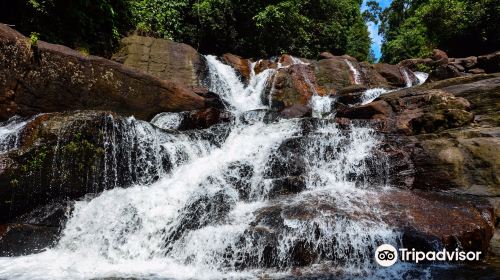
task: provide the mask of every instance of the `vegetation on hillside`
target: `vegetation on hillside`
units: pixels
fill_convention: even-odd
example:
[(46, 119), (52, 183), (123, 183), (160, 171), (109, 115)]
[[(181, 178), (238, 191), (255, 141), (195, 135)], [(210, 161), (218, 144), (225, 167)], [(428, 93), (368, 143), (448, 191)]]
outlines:
[(382, 61), (395, 63), (408, 58), (426, 56), (434, 47), (444, 50), (452, 57), (462, 57), (489, 53), (500, 49), (500, 0), (393, 0), (392, 4), (382, 12), (373, 8), (373, 14), (377, 14), (380, 20), (380, 31), (384, 38), (382, 49)]
[(12, 24), (24, 34), (39, 33), (41, 40), (58, 43), (85, 50), (93, 54), (109, 56), (118, 44), (119, 38), (134, 30), (140, 33), (187, 43), (205, 53), (216, 53), (232, 52), (247, 56), (274, 56), (285, 52), (307, 57), (316, 57), (321, 51), (329, 51), (335, 54), (349, 54), (364, 61), (369, 56), (370, 38), (360, 8), (362, 0), (178, 0), (101, 0), (97, 1), (83, 0), (23, 0), (21, 1), (4, 1), (7, 7), (0, 7), (0, 22)]

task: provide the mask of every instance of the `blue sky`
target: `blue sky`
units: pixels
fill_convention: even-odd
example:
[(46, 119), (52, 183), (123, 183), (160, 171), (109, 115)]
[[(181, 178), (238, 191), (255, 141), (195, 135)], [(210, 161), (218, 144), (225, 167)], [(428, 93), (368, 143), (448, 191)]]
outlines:
[[(368, 29), (370, 33), (370, 36), (372, 40), (372, 47), (371, 47), (374, 52), (377, 59), (379, 59), (381, 55), (381, 50), (382, 38), (378, 33), (378, 25), (376, 25), (371, 22), (368, 25)], [(392, 1), (393, 0), (375, 0), (382, 8), (383, 9), (389, 6)], [(364, 0), (362, 7), (363, 12), (366, 8), (365, 4), (368, 0)]]

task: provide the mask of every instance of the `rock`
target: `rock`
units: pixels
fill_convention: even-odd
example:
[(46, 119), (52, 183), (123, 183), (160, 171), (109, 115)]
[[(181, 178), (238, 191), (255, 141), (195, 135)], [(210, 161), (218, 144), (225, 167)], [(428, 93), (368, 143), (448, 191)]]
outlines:
[(354, 119), (378, 119), (382, 118), (385, 119), (392, 115), (392, 111), (391, 106), (387, 102), (383, 101), (375, 101), (368, 104), (352, 107), (346, 107), (338, 110), (337, 115), (339, 117)]
[(475, 74), (482, 74), (486, 73), (485, 70), (478, 68), (475, 68), (468, 70), (468, 73)]
[(321, 54), (320, 52), (319, 59), (328, 59), (335, 58), (335, 56), (329, 52), (322, 52)]
[(406, 86), (406, 82), (401, 70), (397, 65), (392, 65), (383, 63), (379, 63), (374, 65), (373, 66), (376, 72), (378, 72), (381, 76), (385, 78), (389, 84), (390, 85), (394, 87), (404, 87)]
[(278, 63), (280, 63), (282, 67), (290, 66), (294, 64), (303, 63), (303, 61), (301, 58), (297, 58), (287, 54), (284, 54), (279, 58)]
[(236, 70), (236, 71), (242, 78), (247, 84), (249, 80), (251, 73), (251, 63), (248, 59), (244, 59), (239, 56), (227, 53), (222, 56), (222, 57), (225, 62)]
[(191, 87), (197, 87), (202, 86), (202, 81), (206, 76), (207, 68), (205, 58), (189, 45), (174, 42), (170, 40), (160, 39), (135, 35), (122, 38), (120, 48), (117, 53), (113, 55), (112, 59), (132, 68), (137, 69), (163, 80), (174, 82)]
[[(168, 172), (172, 166), (171, 160), (156, 153), (157, 148), (152, 139), (160, 130), (146, 124), (118, 116), (111, 112), (91, 111), (77, 111), (75, 112), (43, 114), (30, 121), (21, 132), (18, 148), (0, 155), (0, 224), (15, 223), (16, 219), (38, 207), (60, 200), (75, 200), (87, 195), (99, 193), (117, 186), (126, 187), (136, 183), (152, 183), (159, 178), (159, 172)], [(143, 150), (135, 149), (140, 145)], [(136, 131), (144, 131), (145, 135)]]
[(56, 227), (43, 226), (39, 226), (27, 224), (5, 224), (0, 226), (0, 256), (5, 257), (12, 257), (33, 254), (39, 253), (55, 245), (60, 235), (60, 229)]
[(436, 63), (434, 64), (438, 66), (443, 65), (447, 65), (449, 61), (448, 60), (448, 55), (443, 51), (438, 49), (434, 49), (432, 52), (431, 59)]
[(69, 110), (88, 109), (110, 110), (128, 115), (133, 115), (138, 118), (148, 120), (156, 114), (165, 111), (181, 111), (205, 108), (209, 106), (206, 100), (183, 85), (168, 81), (163, 81), (149, 75), (117, 63), (99, 57), (89, 56), (59, 45), (54, 45), (39, 41), (37, 47), (30, 48), (29, 40), (5, 25), (0, 24), (0, 120), (4, 120), (14, 115), (28, 116), (43, 112), (49, 112)]
[(287, 119), (294, 118), (298, 118), (311, 117), (312, 113), (312, 110), (310, 106), (306, 105), (299, 104), (296, 104), (289, 106), (284, 109), (280, 111), (280, 116)]
[(481, 251), (483, 259), (488, 251), (489, 243), (494, 231), (494, 220), (491, 206), (484, 202), (468, 201), (444, 194), (401, 191), (386, 193), (380, 197), (380, 206), (384, 215), (384, 219), (388, 224), (400, 229), (403, 233), (402, 241), (405, 248), (428, 251), (444, 248), (451, 251), (458, 247), (465, 251)]
[(323, 59), (318, 61), (314, 63), (314, 69), (316, 78), (318, 85), (324, 88), (327, 92), (334, 93), (341, 88), (345, 88), (354, 84), (351, 79), (351, 73), (349, 67), (344, 60), (339, 57), (328, 59)]
[(260, 60), (258, 61), (257, 61), (254, 67), (254, 70), (256, 75), (262, 72), (267, 69), (276, 69), (277, 67), (277, 63), (269, 60)]
[(455, 59), (455, 62), (460, 64), (467, 69), (471, 69), (475, 67), (477, 63), (478, 59), (476, 58), (478, 57), (472, 56), (464, 58), (459, 58)]
[(463, 76), (463, 74), (457, 67), (452, 64), (447, 64), (449, 65), (445, 65), (439, 66), (432, 71), (429, 75), (428, 80), (430, 82), (448, 79)]
[(500, 126), (500, 102), (498, 102), (500, 95), (500, 75), (496, 74), (497, 75), (472, 76), (476, 78), (468, 80), (464, 77), (463, 79), (456, 79), (456, 84), (451, 85), (447, 84), (439, 85), (444, 91), (449, 92), (460, 98), (466, 98), (471, 105), (471, 112), (476, 115), (476, 122), (490, 126)]
[(493, 73), (500, 72), (500, 51), (497, 51), (497, 52), (490, 54), (482, 56), (477, 57), (477, 68), (483, 69), (488, 73)]
[(178, 129), (179, 130), (204, 129), (208, 128), (212, 126), (220, 123), (229, 122), (234, 118), (229, 112), (224, 112), (214, 108), (208, 108), (210, 109), (205, 109), (186, 112), (186, 114)]
[(273, 85), (271, 100), (271, 107), (280, 110), (293, 105), (308, 105), (311, 99), (314, 94), (323, 95), (325, 94), (324, 90), (317, 85), (312, 66), (304, 64), (299, 64), (288, 67), (278, 69), (273, 79), (272, 87)]
[(412, 71), (418, 71), (422, 69), (423, 68), (430, 68), (434, 67), (434, 61), (430, 58), (413, 58), (415, 59), (410, 59), (404, 60), (398, 63), (399, 66), (406, 67)]
[(366, 87), (358, 85), (354, 85), (354, 86), (347, 87), (340, 90), (339, 91), (336, 96), (337, 96), (337, 102), (339, 102), (345, 105), (351, 105), (359, 103), (363, 102), (362, 101), (363, 94), (367, 89)]

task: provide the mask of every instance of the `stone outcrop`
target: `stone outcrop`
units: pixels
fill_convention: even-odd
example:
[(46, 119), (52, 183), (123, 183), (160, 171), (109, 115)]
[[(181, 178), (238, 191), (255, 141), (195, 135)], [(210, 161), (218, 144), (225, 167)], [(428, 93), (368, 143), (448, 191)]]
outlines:
[(471, 75), (500, 72), (500, 51), (485, 55), (477, 56), (473, 56), (462, 58), (449, 58), (445, 52), (441, 50), (435, 49), (432, 53), (431, 57), (427, 58), (408, 59), (399, 63), (399, 65), (408, 67), (414, 71), (419, 70), (424, 70), (431, 73), (430, 74), (428, 81), (431, 82), (453, 78)]
[[(490, 223), (493, 229), (500, 218), (500, 163), (498, 155), (500, 154), (500, 128), (499, 124), (500, 74), (466, 76), (429, 83), (416, 87), (397, 91), (383, 95), (374, 101), (365, 105), (340, 108), (336, 116), (354, 119), (370, 120), (379, 131), (385, 132), (384, 144), (381, 152), (388, 155), (392, 167), (389, 177), (394, 185), (410, 189), (421, 189), (425, 192), (445, 190), (454, 193), (455, 197), (448, 197), (444, 201), (460, 198), (474, 197), (487, 201), (492, 207), (485, 216), (492, 216)], [(474, 207), (462, 213), (451, 213), (445, 214), (458, 217), (456, 222), (451, 221), (437, 225), (427, 225), (427, 230), (438, 230), (442, 227), (450, 227), (450, 233), (455, 223), (462, 224), (470, 223), (466, 215), (478, 215), (483, 211)], [(475, 244), (485, 250), (488, 246), (484, 238), (491, 238), (492, 231), (477, 232), (474, 227), (485, 229), (477, 224), (465, 232), (472, 239), (468, 244)], [(408, 200), (407, 205), (413, 205), (414, 199), (404, 195), (400, 200)], [(492, 248), (494, 254), (500, 254), (498, 243), (493, 243)], [(446, 209), (436, 209), (434, 213), (446, 213)], [(440, 237), (448, 242), (454, 243), (453, 238)], [(422, 220), (422, 225), (432, 221)], [(418, 240), (413, 233), (411, 240)], [(417, 211), (420, 207), (415, 207), (413, 211)], [(438, 220), (447, 220), (444, 216)], [(421, 239), (427, 240), (428, 236)]]
[(210, 106), (211, 101), (196, 94), (188, 88), (175, 82), (161, 80), (152, 76), (117, 63), (99, 57), (89, 56), (59, 45), (55, 45), (39, 41), (36, 46), (31, 46), (29, 40), (14, 30), (0, 23), (0, 119), (4, 120), (14, 115), (28, 116), (43, 112), (51, 112), (67, 110), (89, 109), (110, 110), (148, 120), (156, 114), (165, 111), (181, 111), (205, 108)]
[(113, 55), (112, 59), (132, 68), (137, 69), (163, 80), (174, 82), (191, 87), (198, 87), (202, 86), (202, 82), (206, 75), (207, 69), (205, 58), (190, 46), (185, 44), (174, 42), (170, 40), (160, 39), (135, 35), (133, 35), (122, 39), (119, 51)]
[(232, 54), (227, 53), (222, 56), (223, 60), (229, 65), (235, 69), (236, 71), (242, 78), (245, 82), (248, 82), (250, 78), (252, 69), (251, 68), (252, 66), (250, 60), (242, 58), (242, 57)]

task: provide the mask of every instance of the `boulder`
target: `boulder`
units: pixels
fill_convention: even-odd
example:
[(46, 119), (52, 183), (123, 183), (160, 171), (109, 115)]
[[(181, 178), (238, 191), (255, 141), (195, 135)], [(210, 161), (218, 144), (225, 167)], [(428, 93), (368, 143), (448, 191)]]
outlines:
[[(385, 78), (390, 86), (397, 87), (405, 87), (407, 84), (403, 73), (403, 69), (396, 65), (392, 65), (383, 63), (380, 63), (373, 65), (374, 70), (384, 78)], [(408, 76), (409, 74), (413, 84), (416, 79), (411, 71), (407, 70)]]
[(296, 64), (289, 67), (278, 69), (273, 79), (271, 94), (271, 107), (280, 110), (293, 105), (308, 105), (311, 99), (314, 94), (323, 95), (325, 94), (324, 90), (316, 84), (316, 78), (314, 74), (314, 70), (311, 65), (303, 64)]
[(276, 69), (277, 67), (277, 63), (270, 60), (260, 60), (255, 63), (254, 70), (256, 75), (262, 72), (267, 69)]
[(500, 72), (500, 51), (491, 54), (480, 56), (477, 59), (477, 67), (485, 70), (486, 73), (493, 73)]
[(28, 116), (43, 112), (51, 112), (69, 110), (89, 109), (110, 110), (128, 115), (133, 115), (141, 119), (149, 119), (159, 112), (168, 111), (181, 111), (205, 108), (210, 106), (210, 101), (196, 94), (190, 89), (180, 84), (169, 81), (165, 81), (115, 62), (98, 57), (86, 55), (59, 45), (55, 45), (39, 41), (36, 46), (30, 46), (30, 40), (5, 25), (0, 24), (0, 120), (4, 120), (14, 115)]
[(322, 52), (321, 54), (320, 52), (319, 59), (326, 59), (335, 58), (335, 56), (329, 52)]
[(446, 64), (448, 65), (442, 65), (437, 67), (432, 71), (431, 71), (429, 75), (428, 80), (430, 82), (448, 79), (462, 76), (464, 75), (462, 67), (462, 72), (456, 65), (450, 64)]
[(234, 69), (235, 69), (237, 73), (241, 76), (243, 81), (247, 83), (250, 79), (251, 71), (251, 62), (247, 59), (243, 59), (242, 57), (235, 55), (227, 53), (222, 56), (223, 61)]
[(443, 65), (447, 65), (449, 61), (448, 59), (448, 55), (443, 51), (439, 49), (434, 49), (432, 52), (432, 53), (431, 57), (434, 62), (435, 65), (438, 66)]
[(129, 67), (143, 71), (163, 80), (174, 82), (191, 87), (195, 87), (202, 86), (202, 82), (206, 75), (207, 69), (205, 58), (189, 45), (175, 42), (170, 40), (134, 35), (121, 39), (120, 49), (113, 55), (112, 59)]

